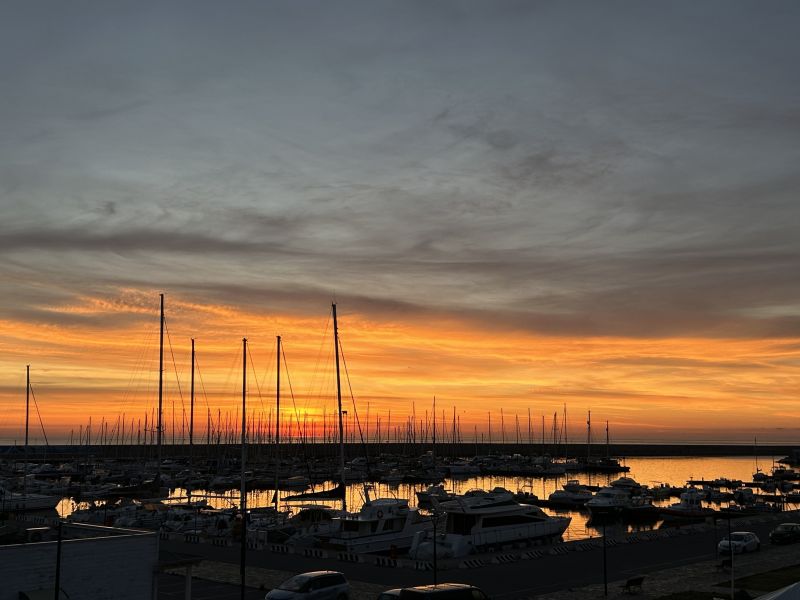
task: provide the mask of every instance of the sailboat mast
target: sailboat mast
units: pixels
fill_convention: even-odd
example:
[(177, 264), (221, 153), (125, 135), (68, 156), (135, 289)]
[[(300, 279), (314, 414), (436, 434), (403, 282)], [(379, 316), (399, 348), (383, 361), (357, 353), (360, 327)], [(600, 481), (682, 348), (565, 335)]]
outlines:
[(190, 393), (190, 415), (189, 434), (190, 456), (190, 466), (193, 462), (193, 448), (194, 426), (194, 414), (195, 392), (195, 339), (191, 338), (191, 370)]
[(27, 455), (29, 440), (29, 411), (30, 389), (30, 365), (26, 365), (26, 407), (25, 430), (25, 450)]
[(332, 302), (332, 311), (334, 330), (335, 359), (338, 411), (339, 434), (340, 446), (340, 468), (341, 482), (343, 493), (343, 511), (346, 511), (345, 474), (344, 437), (344, 432), (342, 412), (341, 389), (339, 357), (339, 347), (338, 328), (336, 304)]
[(277, 342), (276, 389), (276, 412), (275, 435), (275, 455), (276, 459), (275, 474), (275, 485), (274, 500), (275, 508), (277, 511), (279, 504), (279, 493), (278, 489), (280, 461), (279, 452), (280, 430), (280, 376), (281, 354), (281, 336), (277, 336)]
[(436, 401), (434, 395), (433, 400), (433, 415), (432, 438), (432, 452), (434, 468), (436, 467)]
[(164, 342), (164, 294), (160, 293), (160, 324), (159, 347), (159, 369), (158, 392), (158, 409), (157, 432), (157, 475), (156, 480), (160, 482), (162, 466), (162, 424), (163, 402), (163, 362), (164, 354), (163, 350)]
[(587, 465), (591, 457), (590, 456), (591, 432), (591, 410), (589, 410), (587, 420)]
[(25, 464), (23, 470), (23, 495), (25, 495), (27, 491), (27, 475), (29, 446), (29, 410), (30, 388), (30, 365), (26, 365), (26, 407), (25, 430), (25, 437), (24, 458)]
[(242, 392), (242, 410), (241, 433), (241, 470), (240, 493), (241, 535), (240, 566), (240, 592), (241, 600), (245, 599), (245, 568), (247, 541), (246, 495), (246, 482), (245, 478), (246, 460), (246, 393), (247, 377), (246, 373), (247, 365), (247, 339), (243, 337), (243, 351)]

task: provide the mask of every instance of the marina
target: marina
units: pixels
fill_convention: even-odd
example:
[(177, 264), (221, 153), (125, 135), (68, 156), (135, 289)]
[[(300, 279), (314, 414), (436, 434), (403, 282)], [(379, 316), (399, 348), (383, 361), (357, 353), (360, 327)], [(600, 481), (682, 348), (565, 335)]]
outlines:
[[(668, 511), (688, 489), (694, 498), (706, 493), (704, 500), (695, 500), (707, 515), (690, 515), (694, 518), (705, 516), (737, 506), (732, 493), (728, 499), (715, 499), (710, 482), (724, 479), (744, 482), (736, 490), (757, 491), (748, 495), (750, 505), (761, 504), (788, 509), (797, 508), (796, 490), (779, 495), (748, 487), (754, 471), (753, 457), (631, 457), (623, 461), (630, 469), (624, 477), (607, 474), (583, 473), (549, 477), (535, 477), (482, 474), (465, 477), (442, 477), (439, 488), (448, 494), (437, 506), (444, 507), (451, 498), (467, 494), (472, 490), (505, 490), (523, 503), (540, 504), (547, 515), (570, 518), (570, 522), (563, 534), (563, 540), (581, 540), (599, 536), (602, 528), (620, 533), (658, 529), (664, 525), (664, 513), (649, 519), (622, 519), (600, 524), (594, 522), (590, 512), (580, 506), (554, 506), (547, 500), (563, 488), (581, 486), (592, 497), (616, 480), (632, 480), (645, 487), (644, 494), (650, 496), (654, 507)], [(69, 519), (95, 512), (102, 523), (123, 504), (114, 489), (128, 489), (131, 480), (147, 480), (147, 472), (131, 472), (132, 466), (120, 461), (97, 460), (94, 476), (85, 473), (79, 477), (84, 483), (72, 482), (65, 465), (51, 466), (49, 472), (37, 465), (38, 474), (28, 474), (26, 487), (52, 496), (59, 494), (59, 486), (64, 486), (56, 508), (60, 516)], [(189, 523), (191, 514), (207, 509), (229, 512), (232, 522), (239, 504), (239, 486), (235, 476), (222, 477), (195, 473), (185, 475), (197, 481), (224, 480), (227, 484), (215, 489), (167, 487), (162, 497), (149, 497), (144, 489), (138, 495), (142, 501), (151, 500), (151, 506), (181, 506)], [(418, 496), (431, 488), (429, 483), (394, 483), (377, 481), (346, 482), (345, 499), (349, 511), (356, 513), (361, 510), (367, 497), (396, 504), (399, 509), (416, 509), (420, 504)], [(281, 499), (273, 522), (284, 522), (276, 515), (284, 513), (288, 519), (310, 504), (336, 511), (343, 507), (335, 492), (326, 499), (323, 490), (335, 490), (338, 484), (332, 480), (315, 482), (311, 497), (296, 490), (281, 490)], [(253, 465), (253, 472), (249, 474), (247, 505), (252, 512), (275, 507), (274, 477), (260, 473), (259, 465)], [(15, 465), (19, 470), (19, 464), (4, 462), (3, 474), (7, 485)], [(251, 519), (263, 523), (268, 522), (270, 513), (254, 513)], [(129, 480), (121, 481), (121, 475), (110, 475), (125, 472), (126, 467), (131, 474)], [(181, 461), (170, 461), (171, 467), (177, 476)], [(430, 514), (431, 503), (422, 507), (422, 514)], [(386, 458), (387, 462), (395, 466), (400, 457)], [(165, 510), (153, 511), (165, 520)], [(159, 518), (153, 518), (150, 527), (159, 525)], [(129, 503), (124, 511), (132, 510)], [(293, 494), (301, 497), (291, 500)]]

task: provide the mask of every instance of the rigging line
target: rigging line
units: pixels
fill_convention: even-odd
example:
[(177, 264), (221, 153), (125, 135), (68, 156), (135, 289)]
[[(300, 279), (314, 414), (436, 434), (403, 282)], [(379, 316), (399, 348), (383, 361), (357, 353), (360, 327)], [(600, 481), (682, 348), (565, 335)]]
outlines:
[(32, 386), (30, 386), (31, 395), (34, 401), (34, 404), (36, 409), (43, 435), (45, 440), (46, 446), (49, 446), (49, 443), (46, 434), (41, 416), (39, 409)]
[(211, 410), (208, 402), (208, 398), (204, 384), (197, 354), (195, 354), (195, 367), (203, 394), (203, 396), (207, 409)]
[[(210, 407), (200, 368), (198, 359), (195, 353), (195, 368), (199, 379), (204, 401), (207, 409), (207, 415), (211, 414), (210, 413)], [(206, 421), (206, 438), (210, 440), (210, 432), (211, 428), (208, 418)]]
[[(182, 421), (182, 431), (188, 429), (188, 424), (186, 420), (186, 409), (179, 378), (178, 376), (177, 367), (171, 342), (171, 338), (167, 324), (166, 316), (164, 316), (164, 327), (167, 334), (168, 343), (173, 364), (174, 371), (180, 399), (181, 403)], [(174, 428), (174, 421), (173, 423), (173, 430)]]
[[(148, 326), (144, 335), (144, 342), (141, 346), (129, 378), (127, 386), (123, 395), (121, 412), (129, 407), (134, 411), (140, 408), (132, 402), (132, 398), (138, 395), (142, 385), (142, 379), (141, 374), (145, 372), (145, 366), (150, 348), (155, 334)], [(145, 397), (150, 397), (146, 391)], [(149, 379), (147, 384), (149, 387)]]
[[(322, 391), (326, 386), (326, 381), (321, 378), (318, 379), (318, 374), (320, 371), (320, 364), (323, 359), (323, 351), (327, 356), (328, 341), (327, 343), (328, 331), (332, 320), (332, 316), (329, 312), (326, 322), (323, 334), (321, 338), (317, 353), (313, 372), (311, 378), (311, 382), (309, 386), (309, 399), (312, 397), (320, 398), (322, 395)], [(326, 370), (325, 378), (330, 378), (331, 374)], [(315, 390), (314, 385), (319, 382), (319, 388)]]
[(285, 351), (282, 344), (281, 350), (287, 383), (288, 384), (295, 414), (296, 422), (298, 427), (298, 431), (302, 431), (301, 437), (301, 441), (305, 442), (305, 431), (301, 427), (299, 416), (299, 413), (297, 407), (289, 373), (288, 366), (285, 355)]
[[(269, 355), (267, 358), (265, 369), (261, 379), (261, 384), (264, 385), (264, 382), (267, 381), (272, 373), (272, 366), (274, 362), (272, 354), (273, 354), (273, 350), (271, 347)], [(254, 368), (254, 375), (257, 379), (258, 375), (255, 372)]]
[(298, 430), (301, 432), (300, 438), (302, 458), (305, 463), (309, 479), (313, 481), (311, 463), (309, 459), (306, 444), (307, 442), (305, 429), (301, 427), (296, 403), (288, 367), (288, 364), (285, 355), (285, 346), (281, 344), (281, 354), (283, 358), (284, 370), (292, 401), (295, 412)]
[(263, 397), (261, 393), (261, 386), (258, 380), (258, 375), (255, 369), (255, 362), (252, 356), (251, 347), (252, 347), (250, 343), (248, 343), (248, 353), (250, 365), (257, 390), (258, 395), (259, 399), (261, 405), (262, 413), (266, 411), (264, 404)]
[(341, 338), (339, 340), (339, 350), (342, 358), (342, 362), (345, 370), (345, 375), (347, 380), (348, 388), (350, 392), (351, 399), (359, 431), (359, 435), (363, 446), (364, 440), (363, 433), (356, 405), (348, 370), (346, 361), (343, 350)]

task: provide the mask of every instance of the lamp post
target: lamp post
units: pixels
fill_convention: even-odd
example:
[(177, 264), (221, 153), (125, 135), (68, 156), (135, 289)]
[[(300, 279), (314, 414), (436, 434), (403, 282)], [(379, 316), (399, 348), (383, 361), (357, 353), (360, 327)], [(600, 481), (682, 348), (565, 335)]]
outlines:
[(438, 585), (438, 575), (437, 552), (437, 524), (438, 516), (436, 508), (437, 508), (437, 502), (434, 498), (434, 504), (432, 509), (433, 531), (433, 580), (434, 586)]
[(727, 515), (728, 535), (728, 539), (729, 543), (728, 545), (730, 561), (730, 569), (731, 577), (730, 590), (730, 594), (731, 600), (734, 600), (735, 590), (734, 581), (735, 583), (734, 568), (734, 552), (732, 540), (731, 535), (731, 515)]
[(603, 569), (604, 591), (604, 598), (608, 597), (607, 555), (606, 525), (605, 520), (602, 522), (603, 544)]
[(62, 541), (62, 522), (59, 518), (58, 529), (56, 563), (55, 575), (54, 594), (54, 599), (59, 600), (60, 594), (60, 583), (61, 563)]

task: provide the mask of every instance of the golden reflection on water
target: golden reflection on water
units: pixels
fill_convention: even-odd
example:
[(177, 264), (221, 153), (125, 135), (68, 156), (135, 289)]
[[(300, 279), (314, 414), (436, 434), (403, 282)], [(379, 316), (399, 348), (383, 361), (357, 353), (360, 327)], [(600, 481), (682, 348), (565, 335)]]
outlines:
[[(690, 479), (712, 479), (725, 477), (749, 482), (757, 468), (769, 473), (773, 463), (771, 458), (757, 460), (752, 457), (637, 457), (621, 461), (631, 469), (628, 474), (569, 474), (565, 477), (541, 478), (503, 476), (480, 476), (444, 481), (445, 488), (459, 494), (475, 488), (490, 490), (497, 486), (513, 491), (529, 491), (544, 499), (564, 484), (567, 479), (577, 479), (582, 483), (602, 486), (623, 475), (631, 476), (642, 485), (655, 486), (661, 483), (682, 486)], [(417, 504), (416, 491), (426, 489), (424, 484), (395, 484), (375, 483), (369, 492), (370, 498), (385, 497), (407, 498), (411, 507)], [(559, 515), (572, 516), (572, 521), (563, 538), (570, 540), (583, 539), (600, 535), (600, 529), (587, 524), (588, 513), (576, 511), (558, 511)], [(231, 490), (220, 492), (194, 491), (192, 497), (207, 498), (209, 506), (222, 509), (239, 507), (239, 490)], [(347, 489), (347, 505), (349, 510), (358, 510), (365, 500), (364, 484), (348, 484)], [(248, 508), (272, 506), (273, 490), (255, 490), (248, 493)], [(607, 535), (621, 534), (627, 531), (652, 529), (658, 526), (659, 522), (643, 525), (607, 524)], [(76, 504), (71, 499), (64, 499), (57, 508), (62, 517), (79, 508), (86, 508), (87, 503)], [(313, 503), (339, 507), (339, 502), (312, 500), (285, 502), (281, 500), (281, 508), (290, 508)], [(171, 491), (170, 499), (186, 498), (186, 490), (179, 488)], [(659, 505), (668, 505), (678, 501), (673, 498), (655, 502)], [(329, 482), (314, 489), (327, 489), (335, 484)], [(282, 491), (281, 498), (291, 495), (296, 492)], [(556, 514), (556, 510), (544, 509), (551, 514)]]

